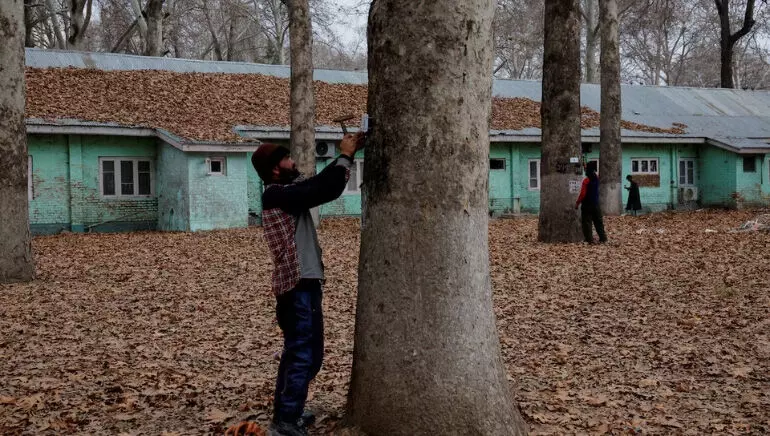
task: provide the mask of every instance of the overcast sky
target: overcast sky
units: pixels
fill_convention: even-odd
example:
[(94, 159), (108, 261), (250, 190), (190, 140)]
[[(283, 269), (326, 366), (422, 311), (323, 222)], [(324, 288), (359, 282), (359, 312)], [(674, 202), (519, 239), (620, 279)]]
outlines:
[(369, 3), (367, 0), (333, 0), (340, 8), (341, 12), (338, 16), (337, 24), (334, 26), (334, 30), (341, 38), (346, 45), (353, 45), (365, 38), (365, 29), (367, 18)]

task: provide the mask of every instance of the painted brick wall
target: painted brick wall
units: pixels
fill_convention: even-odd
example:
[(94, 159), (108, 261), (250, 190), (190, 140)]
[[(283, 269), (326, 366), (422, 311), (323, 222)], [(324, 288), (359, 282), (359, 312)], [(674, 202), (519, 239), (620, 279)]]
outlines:
[(529, 166), (531, 160), (539, 160), (541, 157), (541, 150), (539, 144), (523, 143), (513, 145), (513, 151), (514, 161), (519, 163), (514, 169), (514, 197), (520, 198), (520, 211), (527, 213), (538, 213), (540, 208), (540, 189), (530, 189), (529, 184)]
[(158, 194), (158, 229), (166, 231), (189, 231), (190, 213), (189, 208), (188, 173), (188, 156), (183, 152), (168, 144), (159, 144), (159, 155), (157, 169), (156, 193)]
[(69, 139), (70, 151), (70, 172), (72, 203), (72, 223), (73, 229), (80, 225), (97, 230), (106, 230), (124, 224), (132, 228), (155, 228), (157, 221), (157, 196), (119, 199), (101, 197), (99, 183), (99, 157), (139, 157), (151, 159), (155, 170), (154, 181), (157, 189), (156, 139), (152, 138), (139, 138), (127, 137), (71, 135)]
[(261, 197), (263, 190), (263, 184), (261, 179), (258, 175), (251, 162), (252, 153), (247, 153), (246, 160), (248, 209), (250, 220), (249, 225), (261, 225), (261, 218), (262, 210)]
[[(190, 230), (195, 231), (248, 226), (247, 165), (246, 152), (242, 153), (221, 153), (217, 154), (197, 153), (188, 153), (189, 200), (190, 216)], [(207, 157), (226, 157), (225, 175), (208, 175)]]
[[(770, 196), (766, 192), (767, 179), (768, 175), (768, 171), (765, 165), (766, 155), (738, 156), (736, 160), (736, 191), (741, 194), (736, 196), (736, 207), (741, 208), (747, 207), (764, 206), (770, 203)], [(744, 159), (750, 160), (754, 160), (755, 172), (744, 172)]]
[(504, 169), (491, 169), (490, 166), (488, 183), (489, 189), (489, 211), (494, 215), (513, 212), (513, 178), (520, 173), (519, 169), (513, 167), (512, 148), (510, 144), (501, 144), (495, 143), (490, 146), (489, 156), (490, 160), (497, 159), (504, 161)]
[[(675, 180), (678, 163), (675, 146), (666, 144), (624, 144), (622, 155), (622, 178), (625, 187), (625, 176), (632, 175), (632, 159), (658, 158), (658, 170), (659, 182), (658, 186), (640, 186), (640, 199), (644, 210), (659, 211), (669, 209), (676, 200), (675, 195), (676, 186), (671, 183)], [(627, 200), (627, 191), (624, 190), (623, 200)]]
[(711, 146), (703, 146), (700, 150), (700, 157), (698, 163), (700, 170), (700, 197), (702, 206), (714, 206), (735, 207), (736, 203), (733, 195), (736, 191), (737, 186), (736, 183), (738, 162), (737, 155), (731, 152)]
[(32, 159), (32, 171), (33, 197), (29, 206), (31, 230), (35, 233), (56, 233), (62, 230), (69, 230), (70, 217), (69, 186), (69, 154), (67, 137), (63, 135), (28, 135), (28, 151)]

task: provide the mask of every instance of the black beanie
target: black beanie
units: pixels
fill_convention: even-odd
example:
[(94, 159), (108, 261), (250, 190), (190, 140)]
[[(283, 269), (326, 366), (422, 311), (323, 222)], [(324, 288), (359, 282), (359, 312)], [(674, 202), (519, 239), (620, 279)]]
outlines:
[(282, 159), (290, 154), (290, 151), (285, 147), (270, 143), (262, 143), (253, 154), (251, 160), (254, 167), (261, 179), (266, 183), (271, 183), (273, 176), (273, 169), (279, 164)]

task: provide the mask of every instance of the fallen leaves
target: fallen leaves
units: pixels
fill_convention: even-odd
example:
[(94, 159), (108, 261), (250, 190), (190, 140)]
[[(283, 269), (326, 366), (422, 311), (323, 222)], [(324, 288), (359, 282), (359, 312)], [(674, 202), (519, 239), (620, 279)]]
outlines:
[[(59, 119), (70, 119), (165, 129), (183, 138), (201, 141), (242, 142), (246, 140), (232, 130), (238, 125), (286, 127), (290, 125), (289, 108), (289, 79), (256, 74), (181, 73), (151, 70), (120, 71), (74, 68), (54, 68), (48, 69), (26, 68), (26, 116), (30, 118)], [(315, 81), (316, 125), (338, 127), (333, 120), (344, 114), (352, 114), (359, 119), (366, 111), (368, 94), (367, 85), (337, 84)], [(526, 98), (494, 98), (492, 104), (491, 129), (520, 130), (529, 127), (540, 128), (540, 103)], [(676, 123), (670, 128), (661, 128), (623, 121), (622, 128), (631, 130), (657, 133), (684, 134), (686, 126)], [(599, 113), (584, 106), (582, 112), (582, 128), (599, 127)]]
[[(763, 232), (730, 232), (757, 213), (701, 211), (692, 213), (606, 218), (611, 244), (603, 246), (537, 244), (537, 219), (498, 220), (490, 223), (490, 265), (503, 359), (531, 434), (768, 434), (770, 424), (770, 234)], [(272, 394), (278, 362), (272, 357), (283, 346), (269, 286), (271, 264), (260, 228), (194, 233), (66, 234), (34, 239), (39, 279), (32, 283), (0, 286), (0, 434), (219, 434), (244, 420), (266, 428), (272, 412)], [(324, 220), (319, 232), (327, 269), (325, 293), (326, 361), (311, 389), (318, 420), (310, 434), (334, 433), (344, 410), (351, 367), (359, 237), (355, 219)], [(704, 236), (704, 228), (718, 231)]]

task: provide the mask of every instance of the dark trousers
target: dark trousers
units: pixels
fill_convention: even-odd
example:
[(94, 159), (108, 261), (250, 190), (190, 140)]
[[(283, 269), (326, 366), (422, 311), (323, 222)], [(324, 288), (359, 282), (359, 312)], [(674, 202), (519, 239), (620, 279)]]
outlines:
[(600, 242), (606, 242), (607, 239), (604, 228), (602, 215), (599, 205), (584, 204), (581, 205), (581, 217), (583, 234), (586, 242), (593, 243), (593, 233), (592, 224), (596, 229)]
[(278, 323), (284, 335), (284, 348), (279, 365), (274, 400), (274, 421), (296, 422), (302, 415), (307, 397), (309, 385), (321, 368), (324, 350), (322, 302), (322, 288), (319, 280), (307, 280), (303, 279), (294, 289), (278, 297), (276, 308)]

